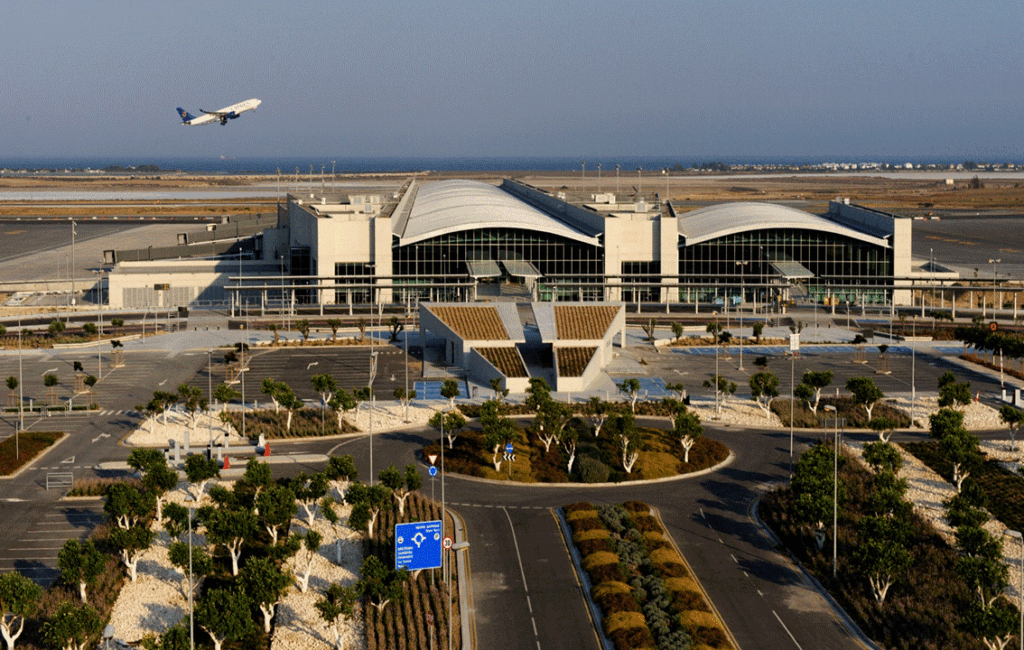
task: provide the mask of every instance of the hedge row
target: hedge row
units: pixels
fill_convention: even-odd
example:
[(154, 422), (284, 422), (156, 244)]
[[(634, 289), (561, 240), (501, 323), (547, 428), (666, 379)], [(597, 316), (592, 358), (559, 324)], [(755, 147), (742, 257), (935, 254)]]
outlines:
[(682, 559), (668, 540), (663, 529), (646, 504), (632, 500), (621, 505), (595, 507), (588, 503), (569, 504), (563, 508), (576, 547), (591, 584), (591, 600), (601, 608), (604, 632), (617, 650), (648, 648), (662, 650), (698, 648), (722, 649), (731, 648), (722, 624), (712, 612), (697, 583), (689, 574)]

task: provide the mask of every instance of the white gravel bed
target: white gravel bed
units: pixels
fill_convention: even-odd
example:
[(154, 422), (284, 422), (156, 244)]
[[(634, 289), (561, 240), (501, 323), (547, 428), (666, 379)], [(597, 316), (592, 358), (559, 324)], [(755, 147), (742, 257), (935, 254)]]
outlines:
[[(980, 402), (972, 401), (965, 407), (959, 410), (964, 413), (964, 426), (969, 430), (994, 430), (1006, 427), (1000, 418), (998, 411)], [(928, 418), (939, 410), (937, 396), (918, 396), (914, 405), (914, 417), (926, 430), (928, 427)], [(884, 402), (902, 410), (910, 416), (911, 411), (911, 399), (903, 397), (884, 400)]]
[(1024, 442), (1018, 439), (1016, 445), (1012, 445), (1011, 440), (982, 440), (979, 445), (981, 449), (988, 457), (999, 461), (1002, 466), (1011, 472), (1018, 473), (1022, 466), (1022, 459), (1024, 459)]
[(729, 398), (722, 404), (720, 413), (716, 413), (716, 409), (713, 401), (705, 402), (691, 401), (690, 410), (699, 417), (702, 422), (714, 421), (718, 423), (726, 423), (749, 427), (771, 428), (775, 429), (782, 428), (782, 422), (776, 414), (772, 413), (766, 418), (764, 412), (754, 401), (745, 401), (739, 398)]
[[(336, 528), (319, 516), (314, 522), (312, 528), (321, 534), (323, 539), (319, 552), (314, 558), (307, 593), (300, 593), (297, 580), (290, 588), (277, 608), (271, 650), (334, 650), (334, 630), (320, 616), (314, 604), (332, 583), (339, 582), (346, 587), (358, 581), (358, 573), (362, 563), (361, 534), (345, 527)], [(345, 622), (341, 627), (345, 649), (362, 650), (365, 646), (362, 617), (358, 614), (353, 620)], [(304, 549), (287, 561), (285, 566), (296, 576), (305, 573)], [(305, 520), (293, 519), (291, 530), (298, 534), (305, 534), (307, 527)], [(351, 507), (346, 505), (339, 513), (342, 520), (347, 520)], [(337, 554), (336, 541), (341, 538), (341, 563), (336, 565)]]
[[(940, 476), (915, 457), (900, 446), (896, 446), (904, 461), (898, 476), (907, 480), (908, 484), (906, 499), (912, 503), (916, 513), (934, 526), (939, 533), (952, 548), (956, 545), (954, 530), (945, 519), (946, 508), (942, 503), (957, 493), (955, 487)], [(1010, 577), (1007, 593), (1016, 600), (1021, 568), (1019, 546), (1015, 542), (1004, 538), (1005, 525), (993, 517), (983, 527), (995, 537), (1004, 539), (1003, 551), (1005, 561), (1009, 569)], [(861, 456), (863, 447), (862, 443), (855, 441), (846, 441), (846, 445), (863, 464)], [(996, 441), (996, 446), (1001, 445), (1004, 449), (1008, 447), (1008, 441)]]
[(220, 420), (220, 412), (199, 414), (195, 431), (191, 431), (190, 416), (186, 413), (175, 411), (168, 411), (165, 425), (163, 415), (156, 416), (155, 425), (152, 420), (144, 421), (126, 440), (127, 444), (139, 446), (168, 446), (171, 439), (176, 440), (179, 445), (184, 445), (186, 434), (190, 432), (190, 446), (205, 447), (212, 441), (223, 441), (223, 436), (227, 436), (229, 445), (249, 445), (248, 440), (236, 434), (232, 427)]
[[(153, 527), (157, 534), (154, 544), (143, 553), (138, 565), (137, 578), (135, 582), (126, 581), (111, 612), (110, 622), (114, 627), (116, 638), (132, 642), (138, 641), (148, 634), (158, 636), (188, 616), (187, 596), (182, 594), (184, 576), (182, 571), (170, 564), (168, 557), (168, 546), (172, 541), (159, 522), (154, 522)], [(166, 501), (185, 505), (186, 483), (181, 481), (178, 488), (168, 493)], [(205, 535), (193, 533), (193, 544), (203, 547), (206, 543)]]
[(368, 403), (364, 403), (359, 410), (358, 417), (349, 416), (349, 420), (361, 431), (368, 432), (370, 428), (370, 412), (373, 416), (373, 428), (375, 433), (408, 426), (419, 426), (425, 424), (440, 409), (414, 404), (409, 405), (409, 423), (404, 422), (404, 409), (400, 403), (389, 401), (387, 402), (379, 402), (371, 409)]
[[(277, 609), (272, 644), (273, 650), (332, 650), (334, 646), (334, 631), (321, 618), (314, 605), (331, 583), (354, 584), (363, 560), (360, 534), (344, 526), (334, 527), (318, 515), (312, 527), (323, 535), (322, 547), (314, 559), (307, 594), (300, 593), (296, 582), (289, 588)], [(114, 625), (116, 639), (135, 642), (149, 634), (158, 636), (188, 616), (187, 597), (181, 593), (185, 587), (183, 572), (169, 563), (167, 550), (171, 540), (160, 523), (155, 521), (153, 528), (157, 533), (156, 541), (142, 556), (138, 565), (138, 576), (135, 582), (126, 581), (111, 612), (110, 623)], [(342, 625), (346, 649), (357, 650), (366, 648), (361, 616)], [(187, 482), (181, 482), (178, 488), (168, 494), (167, 501), (185, 505)], [(293, 519), (291, 531), (303, 535), (307, 529), (305, 519)], [(296, 575), (301, 571), (298, 556), (288, 560), (285, 566)], [(193, 532), (193, 543), (197, 546), (206, 546), (205, 535)], [(336, 564), (336, 541), (341, 538), (341, 564)], [(346, 521), (351, 507), (346, 506), (339, 511), (342, 521)], [(220, 482), (229, 489), (234, 482)], [(262, 618), (254, 623), (262, 626)]]

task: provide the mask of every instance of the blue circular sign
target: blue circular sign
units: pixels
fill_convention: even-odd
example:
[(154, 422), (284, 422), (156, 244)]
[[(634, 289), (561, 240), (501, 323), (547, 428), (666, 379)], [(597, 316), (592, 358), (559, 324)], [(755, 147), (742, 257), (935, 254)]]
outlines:
[(429, 475), (432, 477), (436, 475), (438, 470), (436, 466), (432, 466), (430, 467), (429, 468)]
[(514, 449), (513, 443), (507, 443), (505, 447), (505, 452), (509, 453), (513, 453)]

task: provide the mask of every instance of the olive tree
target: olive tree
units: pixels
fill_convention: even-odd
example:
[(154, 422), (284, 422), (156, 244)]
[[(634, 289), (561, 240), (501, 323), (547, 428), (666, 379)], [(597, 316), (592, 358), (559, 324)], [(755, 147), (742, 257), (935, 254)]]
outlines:
[(90, 605), (75, 605), (69, 602), (64, 602), (50, 619), (44, 623), (41, 630), (43, 639), (51, 646), (63, 650), (85, 650), (100, 632), (104, 623), (95, 608)]
[(300, 555), (296, 562), (302, 562), (302, 574), (296, 577), (296, 581), (299, 587), (301, 593), (307, 593), (309, 580), (311, 575), (313, 562), (318, 554), (322, 541), (322, 535), (314, 530), (308, 530), (305, 535), (300, 536), (302, 541), (302, 548), (300, 551)]
[(87, 587), (93, 584), (102, 573), (107, 563), (107, 559), (94, 545), (92, 541), (81, 542), (76, 539), (70, 539), (65, 542), (58, 555), (57, 563), (61, 573), (62, 580), (69, 585), (77, 585), (80, 599), (83, 604), (88, 602), (87, 593)]
[(855, 401), (864, 407), (869, 421), (872, 417), (872, 411), (876, 403), (885, 397), (884, 393), (877, 387), (872, 379), (867, 377), (855, 377), (849, 379), (846, 384), (846, 389), (852, 393)]
[(341, 628), (341, 623), (354, 617), (355, 613), (355, 608), (359, 598), (359, 592), (355, 586), (343, 586), (339, 583), (332, 583), (328, 588), (321, 599), (316, 602), (315, 606), (322, 619), (332, 626), (335, 638), (334, 644), (335, 650), (344, 650), (343, 636)]
[(766, 418), (770, 418), (771, 414), (771, 403), (779, 394), (779, 378), (771, 372), (763, 371), (752, 375), (749, 379), (752, 397), (764, 413)]
[(221, 650), (224, 641), (241, 641), (251, 633), (254, 627), (250, 612), (251, 600), (244, 590), (236, 588), (215, 588), (204, 591), (194, 610), (195, 623), (207, 632), (214, 644), (214, 650)]
[(361, 579), (357, 584), (360, 592), (369, 599), (370, 603), (381, 613), (390, 602), (400, 603), (404, 597), (404, 585), (408, 581), (409, 573), (407, 569), (396, 570), (387, 566), (375, 555), (371, 555), (364, 559), (361, 569)]
[(29, 579), (17, 571), (0, 574), (0, 632), (5, 642), (7, 650), (13, 650), (15, 643), (22, 633), (24, 629), (26, 617), (31, 613), (42, 594), (41, 588)]
[(244, 591), (259, 608), (263, 615), (264, 623), (264, 632), (268, 635), (271, 631), (271, 622), (274, 616), (276, 607), (282, 598), (290, 581), (289, 575), (274, 561), (265, 557), (253, 557), (247, 561), (240, 574), (240, 583)]
[(378, 476), (379, 481), (391, 490), (392, 496), (398, 505), (399, 517), (403, 517), (405, 502), (410, 494), (422, 486), (422, 478), (414, 465), (410, 464), (405, 467), (404, 473), (399, 471), (395, 465), (391, 464), (388, 468), (380, 472)]

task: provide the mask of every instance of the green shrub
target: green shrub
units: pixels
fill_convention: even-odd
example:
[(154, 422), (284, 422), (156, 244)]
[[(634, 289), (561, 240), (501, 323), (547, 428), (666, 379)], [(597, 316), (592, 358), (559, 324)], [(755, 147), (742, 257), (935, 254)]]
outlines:
[(644, 627), (622, 628), (616, 630), (608, 634), (609, 638), (612, 642), (616, 650), (633, 650), (650, 647), (654, 646), (654, 641), (649, 629), (645, 625)]
[(656, 518), (646, 513), (635, 513), (633, 516), (633, 521), (639, 531), (644, 532), (659, 532), (663, 529)]
[(608, 581), (625, 582), (628, 577), (620, 564), (608, 564), (596, 566), (587, 571), (592, 584), (600, 584)]
[(674, 593), (673, 607), (676, 611), (681, 613), (685, 611), (712, 611), (700, 592), (692, 591), (680, 591)]
[(586, 510), (582, 509), (578, 509), (573, 511), (567, 511), (566, 516), (567, 521), (571, 521), (588, 518), (597, 518), (598, 516), (596, 509), (590, 509)]
[(609, 540), (606, 536), (605, 538), (599, 538), (575, 541), (575, 544), (581, 555), (585, 557), (594, 553), (605, 551), (606, 552), (614, 551)]
[(589, 456), (581, 456), (577, 463), (576, 471), (580, 482), (585, 483), (607, 483), (612, 469), (607, 465), (596, 458)]
[(664, 578), (680, 578), (689, 577), (689, 573), (684, 565), (677, 562), (667, 562), (665, 563), (655, 563), (656, 571)]
[(579, 532), (604, 528), (604, 526), (600, 519), (596, 518), (582, 518), (568, 521), (570, 528), (574, 534)]
[(618, 564), (620, 560), (619, 556), (615, 553), (610, 551), (599, 551), (583, 557), (581, 563), (584, 569), (589, 570), (599, 566), (611, 564)]
[(602, 614), (607, 615), (622, 612), (640, 612), (640, 606), (631, 593), (613, 592), (602, 592), (601, 594), (594, 597), (594, 601), (601, 607)]
[(694, 626), (690, 630), (692, 640), (695, 645), (704, 645), (713, 648), (726, 648), (730, 647), (728, 640), (724, 632), (720, 629), (716, 627)]

